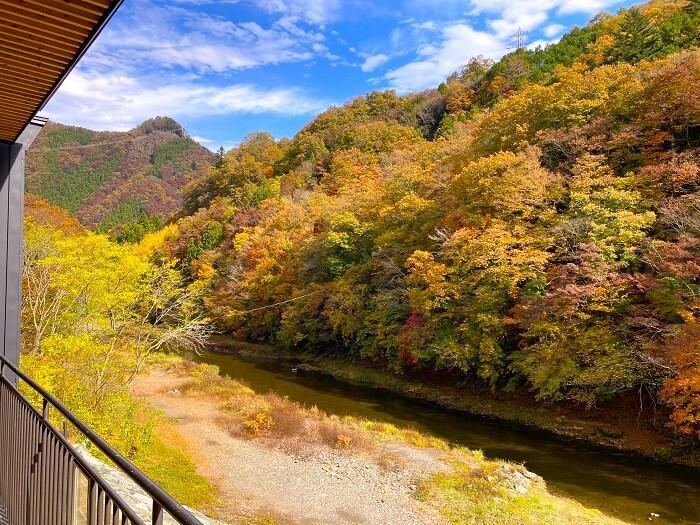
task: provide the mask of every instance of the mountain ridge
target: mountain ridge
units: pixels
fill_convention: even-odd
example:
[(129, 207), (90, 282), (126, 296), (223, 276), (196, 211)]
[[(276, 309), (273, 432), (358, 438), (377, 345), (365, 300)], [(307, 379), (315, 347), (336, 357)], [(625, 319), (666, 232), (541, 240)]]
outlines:
[(168, 117), (155, 117), (126, 132), (95, 131), (80, 127), (48, 122), (27, 154), (26, 191), (70, 212), (87, 228), (105, 231), (119, 230), (122, 226), (149, 218), (165, 221), (180, 210), (182, 202), (181, 190), (189, 183), (205, 174), (214, 158), (214, 154), (191, 138), (179, 123)]

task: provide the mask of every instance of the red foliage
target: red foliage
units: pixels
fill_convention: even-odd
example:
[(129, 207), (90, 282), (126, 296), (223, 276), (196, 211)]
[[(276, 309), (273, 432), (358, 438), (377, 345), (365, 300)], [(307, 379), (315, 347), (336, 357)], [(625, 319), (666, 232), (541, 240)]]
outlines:
[(618, 273), (616, 264), (604, 260), (598, 248), (591, 244), (582, 244), (579, 251), (572, 255), (572, 260), (565, 264), (554, 265), (549, 269), (547, 278), (550, 285), (546, 295), (524, 298), (520, 304), (515, 306), (513, 311), (514, 317), (521, 326), (526, 329), (544, 319), (561, 318), (569, 318), (596, 302), (604, 302), (611, 299), (605, 295), (625, 292), (630, 293), (631, 278), (626, 274)]
[(693, 136), (700, 125), (700, 56), (696, 53), (688, 53), (678, 55), (663, 63), (661, 67), (653, 73), (653, 78), (646, 88), (643, 99), (642, 111), (638, 118), (640, 124), (647, 130), (647, 137), (651, 137), (660, 131), (672, 135), (678, 147), (689, 147), (693, 145)]
[(417, 333), (423, 327), (424, 321), (422, 314), (415, 312), (411, 312), (401, 329), (399, 337), (399, 342), (400, 348), (399, 357), (403, 363), (410, 367), (416, 363), (417, 359), (412, 350), (414, 344), (414, 340)]
[(700, 189), (700, 159), (696, 150), (679, 154), (674, 152), (666, 162), (643, 167), (639, 174), (640, 186), (646, 195), (657, 199), (663, 196), (680, 196)]
[(672, 276), (690, 283), (700, 280), (700, 259), (698, 259), (698, 252), (700, 252), (700, 238), (687, 235), (681, 235), (677, 242), (658, 241), (654, 247), (648, 251), (645, 257), (645, 262), (654, 268), (660, 275)]

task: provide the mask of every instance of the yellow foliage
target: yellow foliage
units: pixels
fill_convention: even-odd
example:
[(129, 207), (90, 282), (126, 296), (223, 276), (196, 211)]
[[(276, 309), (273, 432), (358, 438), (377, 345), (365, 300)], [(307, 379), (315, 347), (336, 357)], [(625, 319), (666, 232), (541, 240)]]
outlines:
[(584, 64), (577, 64), (570, 68), (558, 68), (556, 83), (546, 86), (534, 84), (516, 92), (495, 105), (492, 111), (481, 114), (476, 122), (475, 145), (479, 153), (486, 154), (495, 152), (501, 149), (512, 149), (525, 142), (533, 139), (537, 131), (550, 128), (580, 125), (590, 121), (599, 114), (626, 114), (642, 100), (643, 85), (640, 75), (643, 65), (635, 66), (623, 63), (614, 65), (604, 65), (589, 71)]
[(140, 243), (134, 245), (133, 252), (136, 256), (143, 257), (149, 257), (158, 252), (161, 251), (166, 243), (176, 237), (178, 233), (178, 226), (174, 224), (170, 224), (155, 232), (146, 234)]
[(249, 240), (251, 236), (249, 232), (242, 232), (235, 235), (233, 243), (233, 246), (236, 251), (240, 251), (245, 245)]
[(351, 447), (352, 443), (352, 439), (351, 437), (347, 435), (341, 434), (340, 436), (339, 434), (336, 444), (336, 448), (341, 449), (348, 449)]
[[(127, 386), (127, 378), (134, 363), (132, 358), (122, 353), (115, 354), (109, 346), (101, 343), (93, 336), (88, 334), (66, 335), (55, 334), (42, 341), (40, 352), (21, 355), (21, 368), (43, 387), (53, 394), (72, 410), (79, 418), (119, 450), (132, 456), (147, 443), (151, 436), (151, 416), (143, 402), (130, 398)], [(38, 404), (38, 400), (28, 391), (28, 395)]]
[(418, 312), (426, 314), (432, 310), (444, 306), (446, 301), (453, 292), (453, 288), (446, 280), (447, 269), (445, 265), (434, 261), (433, 255), (425, 251), (417, 250), (406, 260), (406, 266), (410, 272), (408, 279), (409, 284), (415, 285), (409, 291), (409, 299), (412, 309)]
[(251, 417), (243, 419), (242, 423), (245, 429), (251, 434), (255, 436), (268, 431), (272, 428), (274, 422), (270, 414), (263, 412), (259, 412)]
[(515, 217), (536, 217), (540, 220), (545, 219), (547, 214), (552, 215), (554, 211), (551, 204), (557, 192), (558, 178), (540, 166), (539, 151), (535, 148), (530, 148), (525, 151), (517, 153), (507, 152), (500, 152), (490, 156), (481, 158), (468, 164), (452, 182), (453, 191), (463, 202), (468, 211), (475, 213), (477, 222), (482, 216)]

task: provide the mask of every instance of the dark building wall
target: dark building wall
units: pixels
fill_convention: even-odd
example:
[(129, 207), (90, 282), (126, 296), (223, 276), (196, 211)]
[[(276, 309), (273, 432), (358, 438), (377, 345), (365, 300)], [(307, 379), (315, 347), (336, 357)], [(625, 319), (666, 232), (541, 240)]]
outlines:
[(22, 259), (23, 200), (24, 196), (24, 165), (25, 151), (31, 144), (43, 125), (44, 120), (29, 124), (15, 144), (0, 143), (0, 354), (17, 364), (19, 359)]
[(22, 145), (14, 142), (14, 144), (0, 144), (0, 350), (4, 356), (16, 363), (18, 362), (20, 300), (22, 252), (23, 179), (24, 163)]

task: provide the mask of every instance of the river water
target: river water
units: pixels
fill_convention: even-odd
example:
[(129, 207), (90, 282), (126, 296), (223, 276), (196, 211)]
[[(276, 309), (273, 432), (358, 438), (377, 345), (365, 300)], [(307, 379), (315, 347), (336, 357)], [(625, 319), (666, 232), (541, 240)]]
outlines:
[[(654, 465), (620, 454), (596, 451), (568, 445), (546, 435), (488, 419), (450, 411), (379, 390), (349, 384), (319, 373), (294, 373), (288, 361), (255, 359), (244, 355), (208, 351), (192, 358), (218, 366), (221, 374), (242, 380), (258, 393), (275, 392), (308, 406), (315, 405), (326, 412), (388, 422), (436, 435), (452, 443), (483, 450), (487, 457), (504, 459), (523, 463), (531, 470), (544, 478), (551, 491), (570, 497), (608, 514), (632, 523), (681, 524), (700, 524), (700, 474), (674, 467)], [(651, 513), (660, 514), (658, 518), (649, 521)]]

